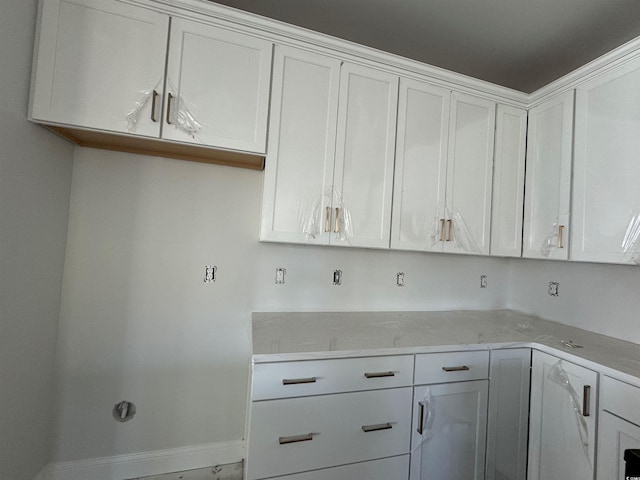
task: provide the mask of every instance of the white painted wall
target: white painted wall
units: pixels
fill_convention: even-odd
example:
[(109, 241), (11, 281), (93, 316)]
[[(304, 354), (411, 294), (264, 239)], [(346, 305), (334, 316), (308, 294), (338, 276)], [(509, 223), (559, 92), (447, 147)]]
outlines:
[[(510, 289), (507, 293), (510, 308), (536, 314), (546, 318), (640, 344), (640, 268), (636, 266), (613, 265), (570, 262), (540, 261), (518, 259), (511, 262)], [(548, 285), (550, 281), (559, 282), (559, 297), (548, 296)]]
[(33, 0), (3, 1), (0, 5), (0, 84), (3, 90), (0, 99), (0, 480), (30, 480), (48, 462), (51, 439), (50, 431), (53, 395), (53, 366), (55, 351), (72, 163), (72, 146), (44, 129), (27, 122), (26, 116), (37, 1)]
[[(243, 436), (250, 347), (251, 311), (310, 310), (396, 310), (500, 308), (504, 303), (501, 286), (507, 284), (508, 260), (474, 257), (268, 244), (257, 242), (263, 173), (240, 169), (78, 148), (75, 157), (61, 313), (58, 363), (60, 396), (54, 462), (237, 440)], [(110, 415), (115, 403), (125, 399), (135, 402), (139, 410), (134, 420), (120, 425)], [(203, 284), (205, 264), (218, 266), (218, 280), (213, 284)], [(275, 285), (275, 267), (287, 268), (286, 285)], [(343, 269), (343, 285), (331, 285), (333, 269)], [(395, 286), (396, 272), (405, 271), (406, 287)], [(479, 275), (488, 274), (489, 288), (479, 289)]]

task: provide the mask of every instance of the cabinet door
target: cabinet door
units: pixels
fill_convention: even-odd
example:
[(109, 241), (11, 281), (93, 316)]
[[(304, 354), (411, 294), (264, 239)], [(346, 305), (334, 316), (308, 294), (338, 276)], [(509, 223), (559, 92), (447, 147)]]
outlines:
[[(335, 245), (347, 245), (365, 247), (389, 248), (390, 240), (395, 138), (398, 91), (398, 77), (389, 73), (351, 64), (343, 64), (341, 75), (334, 188), (342, 197), (344, 208), (339, 211), (339, 232), (332, 234), (331, 243)], [(346, 224), (351, 223), (350, 230)]]
[(491, 255), (511, 257), (520, 257), (522, 252), (522, 226), (524, 194), (527, 111), (503, 105), (498, 105), (497, 109), (493, 187), (491, 223)]
[(410, 480), (484, 480), (487, 410), (488, 380), (414, 387), (414, 407), (415, 417), (412, 427), (412, 434)]
[(531, 349), (516, 349), (494, 350), (491, 353), (490, 382), (488, 420), (486, 480), (526, 480), (529, 408), (531, 361)]
[(449, 90), (422, 82), (401, 78), (400, 85), (397, 137), (394, 185), (391, 248), (395, 249), (428, 251), (443, 250), (439, 235), (440, 231), (440, 219), (444, 219), (444, 211), (450, 100), (451, 94)]
[(579, 86), (576, 90), (576, 117), (573, 210), (573, 230), (571, 244), (571, 257), (575, 260), (615, 263), (638, 263), (640, 259), (640, 243), (638, 239), (640, 224), (640, 165), (638, 158), (640, 142), (640, 59), (637, 59)]
[[(37, 45), (30, 114), (31, 118), (37, 121), (155, 137), (160, 136), (160, 103), (153, 100), (162, 98), (164, 79), (164, 69), (169, 20), (167, 15), (117, 1), (103, 0), (55, 0), (41, 2), (40, 33)], [(155, 103), (156, 113), (151, 107)]]
[(261, 240), (300, 243), (329, 244), (330, 235), (327, 231), (333, 228), (332, 191), (340, 69), (340, 62), (336, 59), (292, 48), (278, 46), (275, 51), (274, 62), (274, 72), (269, 133), (269, 149), (265, 169), (261, 230)]
[(585, 368), (534, 350), (532, 368), (528, 480), (562, 479), (567, 480), (585, 480), (594, 479), (596, 409), (597, 373)]
[(167, 92), (165, 119), (162, 136), (167, 139), (260, 153), (265, 152), (272, 46), (269, 42), (239, 33), (208, 25), (173, 17), (172, 21), (167, 68)]
[(627, 449), (640, 449), (640, 426), (634, 424), (603, 410), (600, 414), (598, 445), (597, 480), (620, 480), (625, 479), (625, 470), (624, 451)]
[(452, 100), (449, 135), (449, 158), (447, 170), (447, 201), (448, 221), (444, 252), (489, 254), (491, 218), (491, 204), (496, 103), (487, 100), (455, 92), (452, 95)]
[(529, 111), (528, 137), (523, 238), (523, 257), (532, 258), (568, 259), (571, 173), (573, 126), (573, 91), (569, 91), (539, 105)]

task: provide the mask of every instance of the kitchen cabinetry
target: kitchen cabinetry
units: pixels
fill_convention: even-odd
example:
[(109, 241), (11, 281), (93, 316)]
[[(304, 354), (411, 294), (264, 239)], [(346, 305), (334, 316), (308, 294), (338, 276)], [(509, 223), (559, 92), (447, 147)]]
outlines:
[(385, 72), (339, 61), (333, 58), (300, 50), (277, 46), (274, 68), (273, 108), (270, 123), (270, 147), (265, 174), (261, 240), (389, 248), (398, 78)]
[(523, 237), (523, 257), (532, 258), (568, 259), (571, 176), (573, 125), (573, 109), (574, 95), (573, 91), (567, 91), (529, 110), (526, 178)]
[(597, 378), (596, 372), (550, 355), (534, 350), (532, 367), (529, 450), (528, 480), (562, 479), (571, 480), (594, 479)]
[(495, 112), (494, 102), (407, 79), (401, 80), (394, 195), (394, 219), (391, 246), (396, 249), (455, 252), (462, 253), (489, 253)]
[(412, 432), (410, 480), (484, 480), (487, 418), (488, 372), (489, 352), (462, 352), (416, 355), (415, 384), (428, 382), (428, 385), (414, 387), (414, 409), (415, 415)]
[(522, 227), (524, 195), (527, 111), (504, 105), (497, 105), (492, 202), (491, 225), (491, 242), (490, 251), (491, 255), (510, 257), (520, 257), (522, 253)]
[(638, 402), (640, 398), (640, 388), (625, 383), (603, 375), (600, 390), (600, 402), (597, 465), (597, 480), (620, 479), (625, 479), (625, 473), (624, 450), (629, 449), (640, 449), (640, 413), (638, 409)]
[(637, 263), (640, 259), (640, 244), (638, 240), (640, 224), (640, 190), (638, 182), (640, 175), (640, 165), (638, 161), (640, 121), (640, 89), (640, 58), (635, 59), (579, 85), (576, 91), (575, 147), (573, 206), (573, 231), (571, 245), (571, 256), (573, 260), (614, 263)]
[(531, 360), (531, 350), (527, 348), (494, 350), (491, 353), (486, 466), (486, 480), (526, 480), (527, 466), (527, 457)]
[[(215, 147), (265, 153), (272, 46), (270, 42), (209, 24), (175, 18), (144, 8), (112, 0), (44, 0), (40, 14), (40, 32), (37, 43), (30, 113), (31, 120), (74, 130), (85, 129)], [(165, 83), (165, 63), (168, 75)]]
[[(300, 479), (326, 480), (344, 477), (362, 480), (386, 478), (377, 474), (371, 477), (370, 473), (378, 464), (383, 471), (399, 468), (391, 477), (408, 470), (413, 366), (413, 355), (293, 362), (255, 365), (253, 374), (246, 470), (246, 479), (252, 480), (321, 469), (314, 473), (300, 473)], [(358, 465), (334, 468), (351, 463)]]

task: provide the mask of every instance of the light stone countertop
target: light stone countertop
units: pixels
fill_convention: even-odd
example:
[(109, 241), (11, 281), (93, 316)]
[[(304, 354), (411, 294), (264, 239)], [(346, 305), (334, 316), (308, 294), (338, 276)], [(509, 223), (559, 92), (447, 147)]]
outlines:
[[(253, 313), (253, 363), (259, 363), (330, 358), (340, 358), (444, 351), (481, 350), (511, 347), (531, 347), (582, 365), (604, 374), (640, 386), (640, 345), (510, 310), (486, 311), (402, 312), (317, 312)], [(573, 348), (563, 345), (565, 341), (583, 348)]]

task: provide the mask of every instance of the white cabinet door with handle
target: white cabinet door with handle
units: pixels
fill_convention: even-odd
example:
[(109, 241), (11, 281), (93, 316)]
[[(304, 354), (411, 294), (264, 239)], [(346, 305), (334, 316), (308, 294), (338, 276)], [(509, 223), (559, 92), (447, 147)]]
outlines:
[(33, 73), (34, 78), (30, 106), (30, 118), (35, 121), (51, 124), (76, 126), (121, 133), (129, 133), (158, 138), (160, 134), (160, 120), (163, 91), (166, 48), (170, 17), (150, 10), (113, 0), (51, 0), (41, 2), (40, 27)]
[(549, 480), (553, 479), (574, 480), (592, 480), (594, 476), (596, 432), (596, 399), (598, 388), (598, 374), (591, 370), (547, 354), (534, 350), (532, 364), (529, 445), (528, 480)]

